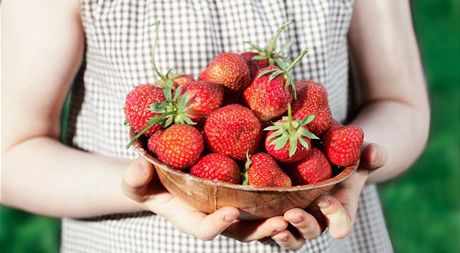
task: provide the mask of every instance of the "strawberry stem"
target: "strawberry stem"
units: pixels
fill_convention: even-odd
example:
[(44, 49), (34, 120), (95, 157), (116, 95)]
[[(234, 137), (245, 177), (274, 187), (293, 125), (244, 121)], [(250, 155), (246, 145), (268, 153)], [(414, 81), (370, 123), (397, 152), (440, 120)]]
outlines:
[(289, 66), (286, 70), (286, 72), (289, 72), (301, 59), (305, 56), (308, 51), (308, 49), (304, 49), (301, 53)]
[(281, 34), (286, 28), (286, 27), (295, 22), (294, 20), (289, 20), (280, 27), (278, 29), (275, 34), (271, 39), (268, 46), (267, 51), (267, 57), (268, 55), (273, 62), (272, 54), (276, 47), (276, 42)]
[(158, 20), (152, 25), (155, 26), (154, 38), (152, 47), (151, 52), (152, 52), (151, 59), (151, 63), (155, 72), (160, 78), (161, 80), (165, 80), (168, 78), (160, 72), (155, 63), (155, 50), (158, 43), (159, 35), (159, 31), (160, 21)]

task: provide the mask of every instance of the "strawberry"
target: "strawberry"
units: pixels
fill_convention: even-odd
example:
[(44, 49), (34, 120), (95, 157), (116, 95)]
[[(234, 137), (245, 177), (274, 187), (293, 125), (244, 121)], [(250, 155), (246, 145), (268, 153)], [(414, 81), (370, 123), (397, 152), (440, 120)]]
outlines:
[(256, 60), (252, 60), (252, 58), (258, 55), (258, 53), (252, 52), (246, 52), (241, 54), (245, 59), (250, 69), (251, 77), (251, 81), (255, 77), (258, 70), (262, 68), (265, 68), (269, 66), (269, 62), (268, 59)]
[(313, 184), (324, 180), (330, 178), (332, 174), (332, 170), (330, 164), (325, 156), (320, 150), (316, 148), (312, 148), (307, 154), (307, 155), (302, 161), (287, 169), (286, 171), (296, 185)]
[(298, 99), (292, 102), (293, 117), (302, 119), (310, 115), (315, 115), (315, 119), (309, 124), (309, 130), (315, 134), (320, 135), (326, 131), (331, 126), (332, 118), (331, 112), (328, 103), (327, 92), (325, 88), (321, 85), (312, 81), (302, 81), (296, 86), (304, 86), (298, 93)]
[(250, 69), (244, 57), (238, 54), (232, 53), (228, 53), (224, 52), (217, 55), (215, 59), (210, 63), (208, 67), (199, 74), (199, 78), (206, 81), (217, 84), (220, 84), (234, 91), (239, 92), (243, 90), (250, 84), (251, 80), (251, 76)]
[[(136, 87), (127, 94), (125, 102), (125, 115), (126, 121), (136, 132), (140, 132), (149, 125), (149, 120), (153, 118), (157, 114), (149, 110), (151, 105), (151, 104), (157, 102), (161, 102), (165, 100), (162, 89), (149, 84), (144, 84)], [(147, 136), (151, 135), (156, 131), (162, 127), (158, 123), (149, 128), (144, 134)]]
[(183, 170), (191, 166), (197, 162), (204, 148), (204, 142), (202, 136), (197, 129), (192, 126), (184, 124), (175, 124), (165, 130), (159, 139), (155, 149), (158, 159), (172, 168), (179, 170)]
[(317, 139), (319, 138), (307, 130), (305, 126), (314, 119), (314, 115), (311, 115), (302, 120), (293, 120), (292, 117), (290, 104), (288, 110), (288, 116), (283, 118), (272, 125), (264, 129), (265, 130), (269, 131), (265, 141), (265, 146), (266, 150), (272, 157), (281, 162), (287, 163), (291, 163), (299, 161), (305, 158), (310, 147), (310, 139)]
[(212, 153), (207, 155), (203, 157), (191, 168), (190, 173), (195, 176), (203, 178), (225, 182), (239, 184), (241, 180), (240, 172), (238, 164), (230, 158), (224, 155), (216, 153)]
[(255, 114), (261, 121), (266, 121), (278, 117), (288, 110), (288, 105), (292, 102), (292, 97), (296, 98), (296, 94), (292, 78), (290, 71), (296, 63), (300, 61), (307, 52), (305, 49), (301, 54), (291, 65), (280, 68), (275, 66), (271, 66), (260, 70), (254, 80), (244, 92), (243, 94), (245, 101)]
[(247, 160), (245, 166), (245, 171), (243, 175), (243, 185), (250, 185), (258, 187), (284, 187), (292, 185), (291, 180), (283, 171), (277, 164), (273, 158), (269, 155), (265, 153), (258, 153), (250, 157), (247, 154)]
[[(283, 114), (287, 109), (288, 104), (293, 100), (289, 88), (285, 84), (286, 81), (284, 76), (279, 75), (271, 80), (270, 79), (269, 75), (264, 75), (259, 78), (256, 78), (244, 92), (243, 94), (245, 102), (253, 111), (256, 116), (262, 121), (267, 121)], [(268, 70), (276, 70), (279, 68), (272, 66), (261, 70), (257, 73), (260, 75), (261, 71)]]
[(152, 154), (156, 155), (156, 148), (159, 140), (164, 131), (165, 130), (159, 130), (157, 131), (149, 137), (147, 144), (148, 149)]
[(325, 134), (322, 139), (325, 152), (330, 161), (335, 165), (344, 167), (349, 166), (356, 164), (360, 157), (362, 142), (363, 144), (364, 133), (359, 127), (352, 125), (348, 126), (336, 126), (328, 130)]
[(164, 127), (167, 127), (173, 123), (180, 124), (186, 124), (195, 125), (197, 121), (206, 117), (214, 110), (220, 107), (223, 101), (224, 91), (222, 86), (209, 83), (205, 81), (192, 81), (178, 87), (174, 92), (169, 85), (164, 88), (164, 95), (166, 101), (152, 104), (151, 110), (159, 114), (154, 120), (162, 123)]
[(261, 127), (260, 123), (251, 110), (240, 105), (233, 104), (218, 109), (211, 113), (206, 121), (204, 130), (206, 139), (208, 146), (213, 152), (223, 154), (237, 160), (244, 160), (248, 151), (251, 154), (257, 151), (258, 146), (261, 136)]
[(185, 84), (189, 82), (195, 81), (193, 75), (185, 74), (180, 74), (182, 75), (177, 75), (172, 78), (173, 86), (174, 89), (181, 85)]
[(222, 86), (209, 83), (205, 81), (191, 81), (181, 86), (182, 90), (181, 95), (188, 93), (188, 99), (186, 103), (184, 113), (192, 119), (197, 119), (206, 117), (214, 110), (220, 107), (222, 103), (224, 95), (224, 91)]
[(283, 52), (290, 48), (291, 44), (289, 41), (283, 45), (282, 45), (280, 49), (277, 48), (277, 41), (281, 34), (290, 24), (294, 23), (294, 20), (290, 20), (277, 29), (276, 33), (270, 38), (265, 49), (253, 43), (250, 43), (251, 49), (253, 51), (247, 52), (242, 54), (245, 58), (253, 63), (257, 69), (265, 68), (269, 66), (276, 66), (281, 67), (290, 60), (283, 56)]

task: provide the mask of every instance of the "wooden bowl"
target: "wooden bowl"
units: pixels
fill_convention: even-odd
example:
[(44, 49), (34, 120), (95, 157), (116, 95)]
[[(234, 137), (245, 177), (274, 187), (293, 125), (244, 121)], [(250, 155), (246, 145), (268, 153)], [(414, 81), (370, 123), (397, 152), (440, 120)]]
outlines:
[[(329, 192), (338, 183), (348, 178), (356, 170), (357, 165), (344, 168), (339, 174), (334, 177), (315, 184), (287, 187), (256, 187), (232, 184), (199, 178), (187, 173), (172, 169), (155, 158), (143, 147), (145, 146), (139, 138), (133, 144), (137, 152), (148, 161), (153, 164), (162, 184), (169, 192), (182, 199), (194, 207), (206, 213), (211, 213), (220, 208), (226, 206), (237, 207), (240, 211), (240, 215), (239, 219), (246, 220), (264, 219), (284, 214), (287, 210), (298, 207), (303, 209), (310, 205), (313, 201), (321, 195)], [(130, 131), (131, 139), (134, 135), (134, 131)]]

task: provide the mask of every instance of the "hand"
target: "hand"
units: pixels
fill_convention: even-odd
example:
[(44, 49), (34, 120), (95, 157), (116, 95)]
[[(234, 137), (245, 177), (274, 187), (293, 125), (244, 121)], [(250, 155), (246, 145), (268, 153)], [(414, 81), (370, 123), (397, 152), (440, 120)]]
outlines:
[(291, 209), (284, 214), (284, 219), (297, 229), (293, 231), (285, 230), (271, 237), (276, 243), (285, 248), (294, 249), (298, 249), (308, 240), (318, 237), (327, 226), (332, 237), (339, 239), (344, 238), (351, 234), (356, 215), (360, 194), (366, 182), (370, 172), (383, 166), (386, 161), (386, 151), (380, 146), (376, 144), (364, 144), (362, 151), (360, 163), (357, 171), (350, 178), (338, 185), (335, 191), (330, 195), (324, 195), (318, 198), (315, 203), (319, 212), (314, 212), (310, 211), (310, 213), (298, 208)]
[(180, 230), (202, 240), (211, 240), (223, 232), (225, 236), (231, 237), (241, 241), (248, 242), (269, 237), (284, 230), (288, 227), (288, 223), (284, 219), (282, 215), (261, 221), (238, 221), (239, 211), (233, 207), (223, 207), (211, 214), (206, 214), (192, 207), (180, 199), (171, 194), (162, 186), (152, 165), (142, 158), (138, 158), (131, 163), (126, 170), (123, 177), (122, 185), (125, 195), (134, 200), (145, 209), (153, 212), (164, 217)]

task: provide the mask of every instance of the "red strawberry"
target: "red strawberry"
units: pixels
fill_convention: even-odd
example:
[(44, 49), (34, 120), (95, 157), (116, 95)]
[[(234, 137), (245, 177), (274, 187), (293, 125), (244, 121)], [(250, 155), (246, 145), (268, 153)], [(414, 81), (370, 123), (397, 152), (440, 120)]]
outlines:
[(258, 146), (261, 136), (261, 127), (260, 123), (251, 110), (240, 105), (233, 104), (218, 109), (210, 114), (205, 123), (205, 136), (209, 147), (213, 152), (223, 154), (238, 160), (244, 160), (248, 151), (251, 154), (257, 151)]
[(152, 154), (156, 155), (156, 148), (159, 140), (164, 131), (165, 130), (159, 130), (157, 131), (149, 137), (147, 144), (148, 149)]
[(191, 168), (190, 173), (195, 176), (203, 178), (225, 182), (239, 184), (241, 180), (240, 171), (238, 165), (235, 161), (228, 157), (224, 155), (216, 153), (212, 153), (207, 155), (203, 157)]
[(188, 99), (186, 103), (184, 113), (192, 119), (195, 119), (207, 117), (212, 111), (220, 107), (222, 103), (224, 95), (224, 91), (222, 86), (209, 83), (205, 81), (191, 81), (181, 86), (182, 90), (181, 94), (188, 94)]
[(325, 88), (321, 85), (312, 81), (305, 81), (308, 83), (301, 83), (296, 86), (306, 85), (298, 93), (298, 99), (292, 102), (293, 117), (302, 119), (310, 115), (315, 115), (315, 119), (309, 124), (309, 130), (315, 134), (320, 135), (326, 131), (331, 125), (332, 117), (330, 109), (328, 103), (327, 92)]
[[(144, 84), (136, 87), (127, 94), (125, 102), (125, 115), (127, 123), (137, 132), (141, 132), (141, 131), (150, 124), (147, 122), (157, 114), (149, 110), (152, 103), (161, 102), (165, 100), (162, 89), (149, 84)], [(162, 127), (158, 124), (156, 124), (153, 126), (144, 133), (147, 136), (149, 136)]]
[[(292, 100), (291, 92), (286, 85), (286, 79), (283, 75), (279, 75), (270, 80), (270, 75), (266, 74), (256, 78), (244, 92), (243, 95), (246, 103), (253, 111), (256, 116), (262, 121), (267, 121), (283, 114), (287, 110), (288, 104), (290, 104)], [(278, 70), (280, 68), (273, 66), (259, 70), (257, 74), (258, 76), (266, 70)]]
[(308, 153), (306, 157), (299, 163), (288, 169), (286, 171), (296, 185), (313, 184), (322, 181), (331, 177), (332, 173), (331, 167), (326, 157), (320, 150), (316, 148), (312, 148)]
[(288, 110), (288, 116), (283, 118), (272, 125), (264, 129), (269, 131), (265, 141), (265, 146), (266, 150), (272, 157), (281, 162), (288, 163), (296, 162), (302, 160), (306, 155), (311, 145), (310, 143), (310, 139), (319, 139), (304, 127), (314, 119), (314, 115), (309, 116), (303, 120), (292, 120), (290, 104)]
[(173, 168), (179, 170), (183, 170), (191, 166), (197, 162), (204, 148), (204, 143), (203, 138), (199, 131), (190, 125), (182, 124), (175, 124), (165, 130), (158, 141), (155, 150), (159, 160)]
[(299, 92), (307, 86), (309, 82), (310, 82), (312, 81), (304, 80), (297, 80), (295, 81), (294, 82), (294, 83), (297, 94), (299, 94)]
[(278, 117), (288, 110), (288, 106), (291, 102), (293, 97), (296, 98), (296, 92), (290, 71), (303, 57), (308, 51), (304, 50), (291, 65), (280, 68), (272, 66), (259, 70), (257, 76), (247, 89), (243, 93), (245, 101), (255, 114), (261, 121), (266, 121)]
[(206, 81), (217, 84), (220, 84), (234, 91), (238, 92), (243, 90), (250, 84), (251, 80), (251, 75), (249, 67), (245, 59), (241, 55), (232, 53), (221, 53), (210, 63), (208, 67), (199, 74), (199, 78)]
[(249, 157), (248, 154), (247, 161), (245, 167), (246, 171), (243, 177), (243, 184), (248, 185), (259, 187), (284, 187), (292, 185), (291, 180), (276, 163), (274, 159), (265, 153), (259, 153)]
[(183, 74), (175, 76), (172, 79), (173, 83), (173, 87), (176, 88), (181, 85), (185, 84), (189, 82), (195, 81), (193, 75), (186, 74)]
[(325, 152), (330, 161), (335, 165), (344, 167), (353, 165), (359, 160), (361, 151), (361, 147), (363, 142), (364, 134), (360, 128), (356, 126), (351, 125), (349, 126), (337, 126), (330, 129), (325, 134), (322, 139)]
[(252, 60), (252, 58), (260, 54), (253, 52), (246, 52), (241, 54), (245, 59), (250, 69), (251, 75), (251, 79), (254, 79), (258, 70), (262, 68), (265, 68), (269, 66), (269, 62), (268, 59), (256, 60)]

